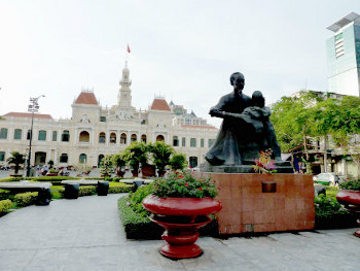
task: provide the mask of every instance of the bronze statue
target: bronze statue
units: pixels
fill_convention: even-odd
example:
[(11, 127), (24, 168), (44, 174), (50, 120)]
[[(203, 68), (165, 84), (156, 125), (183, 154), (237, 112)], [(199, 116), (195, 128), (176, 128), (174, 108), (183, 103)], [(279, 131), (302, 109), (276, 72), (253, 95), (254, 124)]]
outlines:
[(222, 97), (217, 105), (210, 109), (210, 115), (222, 118), (224, 119), (217, 137), (214, 143), (204, 158), (213, 166), (235, 166), (252, 163), (258, 156), (260, 151), (271, 148), (274, 160), (281, 161), (281, 153), (280, 148), (277, 142), (274, 129), (269, 119), (270, 113), (270, 109), (265, 106), (265, 99), (260, 91), (255, 91), (251, 98), (242, 93), (245, 83), (244, 75), (240, 73), (233, 73), (230, 78), (230, 83), (235, 88), (233, 92)]

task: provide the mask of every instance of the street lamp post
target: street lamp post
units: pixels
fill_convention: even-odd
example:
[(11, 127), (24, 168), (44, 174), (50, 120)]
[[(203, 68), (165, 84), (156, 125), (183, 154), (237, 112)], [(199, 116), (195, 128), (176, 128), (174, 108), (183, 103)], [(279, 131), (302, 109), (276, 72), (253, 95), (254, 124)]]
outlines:
[(30, 176), (31, 164), (31, 160), (32, 144), (33, 132), (34, 114), (36, 112), (38, 112), (39, 108), (38, 101), (41, 97), (45, 97), (45, 95), (40, 95), (40, 96), (33, 98), (35, 97), (30, 97), (30, 102), (28, 106), (28, 112), (31, 112), (31, 124), (29, 140), (29, 148), (27, 164), (26, 176), (28, 177)]

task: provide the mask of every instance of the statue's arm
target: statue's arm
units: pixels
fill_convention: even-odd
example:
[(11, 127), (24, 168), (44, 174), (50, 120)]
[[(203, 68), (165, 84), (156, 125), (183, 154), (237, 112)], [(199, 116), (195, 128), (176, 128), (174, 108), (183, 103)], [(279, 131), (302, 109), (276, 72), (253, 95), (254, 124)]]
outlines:
[(224, 118), (224, 113), (225, 113), (224, 109), (226, 102), (226, 98), (224, 97), (222, 97), (219, 101), (217, 105), (216, 105), (210, 109), (209, 113), (211, 116), (212, 117), (217, 117)]

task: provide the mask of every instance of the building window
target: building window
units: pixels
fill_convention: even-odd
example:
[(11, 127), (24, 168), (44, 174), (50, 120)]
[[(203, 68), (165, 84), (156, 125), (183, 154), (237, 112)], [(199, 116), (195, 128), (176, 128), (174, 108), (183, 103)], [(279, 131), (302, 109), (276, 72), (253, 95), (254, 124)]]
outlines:
[(5, 152), (1, 151), (0, 152), (0, 162), (6, 161), (5, 160)]
[(99, 135), (99, 143), (105, 143), (106, 141), (106, 134), (103, 132), (102, 131)]
[(110, 135), (110, 143), (114, 144), (115, 142), (116, 144), (116, 133), (115, 132), (111, 132)]
[(57, 131), (53, 131), (52, 134), (52, 141), (57, 141)]
[(101, 153), (98, 157), (98, 162), (97, 166), (100, 167), (101, 165), (101, 163), (105, 156), (102, 154)]
[(144, 133), (141, 137), (141, 141), (145, 143), (147, 142), (147, 138), (145, 134)]
[(204, 148), (204, 147), (205, 143), (204, 145), (204, 140), (202, 137), (200, 140), (200, 147), (203, 148)]
[(106, 122), (106, 116), (100, 116), (100, 122)]
[(38, 134), (38, 140), (41, 141), (45, 141), (46, 139), (46, 131), (42, 130), (40, 130)]
[(131, 142), (136, 142), (137, 140), (137, 135), (136, 134), (132, 134), (131, 137)]
[(0, 131), (0, 139), (7, 139), (7, 137), (8, 129), (6, 128), (1, 128)]
[(344, 42), (343, 33), (340, 33), (335, 36), (335, 54), (336, 58), (338, 58), (344, 55)]
[(213, 145), (214, 141), (214, 139), (208, 139), (208, 146), (209, 148)]
[(86, 164), (87, 156), (85, 153), (81, 153), (83, 154), (80, 154), (79, 159), (79, 163), (82, 164)]
[(179, 146), (179, 141), (177, 136), (173, 136), (173, 146), (177, 146), (175, 147)]
[(163, 135), (159, 135), (156, 137), (156, 141), (164, 141), (164, 136)]
[(61, 137), (62, 142), (69, 142), (70, 136), (70, 135), (68, 130), (64, 130)]
[(182, 147), (185, 147), (186, 145), (186, 138), (184, 137), (182, 137)]
[(22, 134), (22, 130), (20, 129), (15, 129), (14, 132), (14, 139), (17, 140), (21, 140)]
[(89, 142), (89, 137), (90, 139), (89, 133), (86, 131), (81, 131), (79, 135), (79, 142)]
[(67, 163), (68, 161), (68, 157), (67, 153), (62, 153), (59, 160), (60, 160), (60, 163)]
[(127, 140), (125, 139), (127, 138), (125, 133), (122, 133), (120, 137), (120, 144), (126, 144)]
[(189, 159), (189, 164), (190, 168), (193, 168), (198, 166), (198, 158), (194, 156), (190, 156)]
[(27, 132), (27, 140), (30, 140), (30, 135), (31, 131), (29, 129)]
[(196, 138), (190, 138), (190, 147), (196, 147)]

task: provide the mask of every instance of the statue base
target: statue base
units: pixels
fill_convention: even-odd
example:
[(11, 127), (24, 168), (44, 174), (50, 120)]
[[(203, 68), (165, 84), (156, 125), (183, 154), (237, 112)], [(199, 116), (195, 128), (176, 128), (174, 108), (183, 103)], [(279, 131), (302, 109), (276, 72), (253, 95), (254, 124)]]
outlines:
[[(206, 162), (200, 165), (200, 171), (203, 172), (207, 172), (228, 173), (254, 173), (253, 165), (254, 166), (255, 165), (253, 161), (244, 161), (242, 165), (236, 165), (230, 166), (224, 165), (216, 166), (212, 165), (206, 161)], [(293, 173), (294, 171), (292, 166), (290, 162), (278, 161), (277, 161), (273, 164), (275, 165), (276, 173)]]
[(245, 234), (270, 232), (313, 230), (315, 222), (314, 193), (313, 179), (311, 175), (299, 174), (276, 174), (238, 173), (197, 172), (198, 177), (210, 177), (215, 183), (219, 191), (216, 199), (222, 203), (222, 210), (216, 215), (219, 227), (219, 235)]

